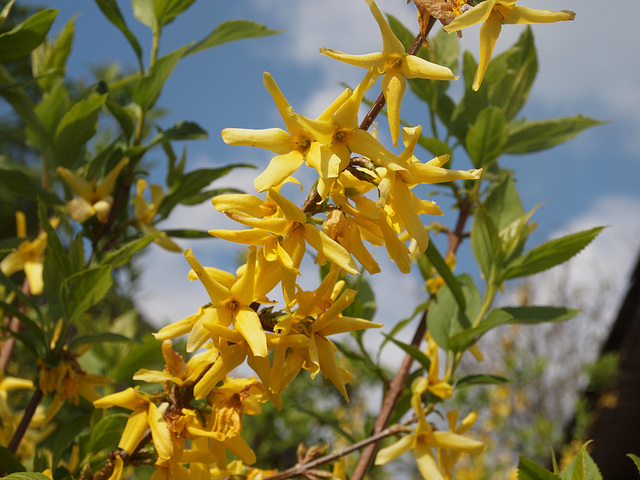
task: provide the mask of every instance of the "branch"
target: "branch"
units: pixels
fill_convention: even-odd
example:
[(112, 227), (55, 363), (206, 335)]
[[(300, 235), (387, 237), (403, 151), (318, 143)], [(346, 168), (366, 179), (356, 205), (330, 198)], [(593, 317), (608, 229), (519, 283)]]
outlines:
[(371, 444), (373, 442), (378, 442), (385, 438), (402, 432), (407, 431), (407, 425), (416, 419), (412, 418), (406, 422), (394, 425), (346, 448), (304, 464), (298, 464), (293, 467), (281, 472), (265, 477), (264, 480), (282, 480), (297, 476), (302, 476), (308, 471), (324, 464), (329, 463)]

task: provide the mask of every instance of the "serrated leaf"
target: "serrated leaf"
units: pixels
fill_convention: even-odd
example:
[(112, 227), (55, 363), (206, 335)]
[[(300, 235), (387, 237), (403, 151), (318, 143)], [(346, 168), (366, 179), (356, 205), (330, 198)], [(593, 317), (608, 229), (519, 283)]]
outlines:
[(148, 111), (154, 106), (160, 95), (166, 81), (173, 71), (178, 62), (184, 55), (188, 47), (187, 45), (177, 50), (158, 59), (149, 70), (148, 74), (139, 81), (133, 93), (133, 99), (144, 111)]
[(584, 130), (592, 127), (607, 123), (579, 115), (577, 116), (531, 122), (519, 122), (516, 127), (512, 128), (509, 133), (508, 139), (504, 148), (504, 153), (513, 154), (522, 154), (536, 152), (548, 149), (565, 142), (576, 136)]
[(115, 269), (127, 264), (133, 255), (150, 244), (161, 235), (161, 232), (155, 232), (127, 243), (116, 250), (108, 253), (101, 261), (101, 265), (108, 265)]
[(107, 98), (107, 94), (92, 93), (87, 99), (80, 100), (73, 105), (65, 114), (60, 121), (55, 136), (54, 142), (57, 164), (68, 168), (72, 167), (85, 147), (87, 142), (92, 138), (95, 133), (100, 111)]
[(89, 441), (89, 453), (97, 453), (103, 450), (111, 450), (116, 447), (121, 437), (129, 415), (118, 413), (110, 413), (95, 424), (92, 429)]
[(153, 138), (150, 143), (150, 147), (166, 141), (201, 139), (205, 139), (209, 136), (206, 131), (200, 127), (197, 123), (185, 121), (181, 121), (166, 130), (162, 131)]
[(517, 258), (508, 265), (501, 277), (503, 281), (506, 280), (534, 274), (547, 270), (568, 260), (578, 253), (584, 248), (602, 231), (604, 227), (597, 227), (592, 229), (587, 230), (568, 235), (554, 240), (549, 241), (531, 250), (526, 254)]
[(112, 274), (110, 266), (100, 266), (81, 271), (72, 275), (64, 280), (60, 288), (60, 297), (66, 321), (70, 323), (74, 321), (83, 313), (96, 304), (105, 297), (113, 284)]
[(503, 111), (497, 107), (488, 107), (482, 110), (469, 130), (466, 136), (465, 147), (476, 168), (485, 168), (492, 164), (503, 152), (503, 148), (508, 139), (508, 123)]
[(517, 473), (518, 475), (518, 480), (559, 480), (559, 477), (532, 460), (531, 460), (520, 455), (519, 460)]
[(11, 452), (7, 447), (0, 445), (0, 464), (5, 473), (9, 474), (16, 472), (25, 472), (26, 469), (21, 463)]
[(132, 47), (137, 58), (140, 70), (143, 71), (142, 54), (142, 49), (135, 35), (130, 31), (120, 10), (116, 0), (94, 0), (106, 18), (124, 34), (131, 47)]
[(462, 378), (456, 382), (455, 387), (456, 389), (465, 387), (473, 385), (492, 385), (508, 383), (510, 381), (506, 378), (494, 375), (488, 374), (475, 374), (473, 375), (469, 375)]
[(604, 480), (596, 464), (586, 450), (591, 441), (587, 441), (582, 446), (579, 452), (572, 460), (562, 471), (560, 475), (560, 480)]
[(205, 38), (199, 42), (193, 45), (186, 51), (185, 56), (226, 43), (244, 39), (261, 37), (281, 33), (282, 31), (271, 30), (263, 25), (247, 20), (229, 20), (221, 23)]
[(0, 63), (6, 63), (28, 55), (33, 50), (44, 41), (57, 15), (57, 10), (47, 9), (38, 12), (28, 18), (23, 22), (17, 25), (11, 30), (0, 35)]
[(475, 342), (486, 332), (496, 327), (507, 324), (527, 324), (550, 323), (565, 321), (577, 315), (580, 311), (569, 309), (563, 307), (541, 306), (531, 306), (527, 307), (505, 307), (492, 310), (478, 326), (464, 330), (452, 336), (448, 341), (448, 347), (454, 351), (463, 351)]
[(4, 187), (8, 191), (19, 197), (28, 199), (34, 201), (39, 197), (48, 204), (57, 205), (65, 205), (54, 193), (50, 192), (42, 187), (39, 181), (19, 170), (0, 168), (0, 182)]
[(515, 118), (528, 99), (529, 93), (536, 77), (538, 68), (537, 55), (531, 28), (528, 26), (523, 32), (518, 41), (507, 51), (491, 60), (483, 83), (487, 85), (489, 101), (492, 105), (500, 107), (504, 112), (507, 119)]

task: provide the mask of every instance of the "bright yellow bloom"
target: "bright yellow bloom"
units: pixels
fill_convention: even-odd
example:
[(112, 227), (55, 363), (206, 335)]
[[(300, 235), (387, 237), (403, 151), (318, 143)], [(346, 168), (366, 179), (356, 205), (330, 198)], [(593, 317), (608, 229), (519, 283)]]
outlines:
[(427, 391), (443, 399), (450, 398), (453, 392), (453, 387), (448, 381), (448, 377), (446, 374), (444, 378), (440, 379), (439, 374), (438, 346), (429, 333), (427, 333), (427, 344), (426, 355), (431, 361), (427, 379)]
[(69, 215), (77, 221), (81, 223), (95, 215), (102, 224), (106, 222), (114, 200), (111, 194), (118, 176), (122, 170), (129, 162), (128, 158), (124, 157), (107, 175), (99, 185), (95, 180), (88, 181), (69, 170), (63, 167), (58, 167), (57, 172), (78, 196), (72, 200), (67, 205)]
[[(146, 179), (138, 179), (136, 186), (137, 186), (136, 203), (135, 207), (136, 213), (136, 226), (145, 234), (158, 233), (158, 229), (153, 225), (153, 221), (164, 198), (164, 193), (161, 185), (150, 184), (151, 196), (151, 203), (147, 204), (144, 199), (143, 195), (147, 185)], [(166, 233), (162, 232), (155, 240), (160, 246), (170, 251), (182, 252), (182, 248), (170, 239)]]
[[(290, 105), (269, 73), (265, 72), (263, 78), (265, 86), (273, 98), (277, 108), (284, 121), (287, 131), (277, 128), (272, 128), (259, 130), (253, 129), (227, 128), (222, 131), (222, 138), (228, 145), (242, 145), (263, 148), (279, 154), (273, 157), (269, 165), (254, 181), (254, 186), (257, 191), (261, 192), (280, 185), (301, 166), (309, 153), (318, 149), (319, 145), (315, 140), (314, 136), (304, 129), (291, 115), (292, 110)], [(343, 95), (332, 105), (335, 109), (347, 98)]]
[[(29, 286), (31, 294), (38, 295), (42, 293), (44, 287), (43, 278), (44, 255), (47, 245), (47, 233), (41, 232), (36, 239), (32, 241), (26, 240), (20, 243), (15, 251), (8, 254), (0, 263), (0, 269), (4, 275), (9, 276), (21, 270), (24, 270)], [(26, 238), (26, 219), (24, 213), (20, 211), (16, 211), (17, 238)], [(50, 219), (51, 227), (56, 228), (60, 219), (54, 218)]]
[(382, 89), (386, 100), (390, 130), (394, 146), (397, 146), (400, 132), (400, 106), (406, 86), (406, 78), (418, 78), (442, 80), (453, 80), (457, 79), (449, 68), (432, 63), (416, 56), (407, 54), (402, 43), (398, 40), (373, 0), (366, 0), (380, 29), (383, 42), (382, 52), (360, 55), (352, 55), (333, 50), (322, 48), (320, 52), (334, 59), (353, 65), (369, 69), (377, 75), (384, 75), (382, 82)]
[(405, 436), (397, 442), (379, 451), (375, 460), (375, 465), (383, 465), (393, 460), (409, 450), (413, 450), (419, 470), (425, 480), (445, 480), (443, 465), (438, 465), (432, 451), (433, 448), (450, 450), (456, 452), (480, 453), (484, 448), (484, 444), (480, 442), (453, 432), (436, 431), (427, 420), (422, 405), (422, 395), (429, 389), (429, 383), (426, 377), (420, 377), (413, 381), (411, 389), (412, 393), (411, 404), (417, 416), (418, 424), (415, 433)]
[(234, 327), (246, 340), (255, 356), (266, 357), (267, 353), (266, 337), (258, 316), (256, 312), (250, 305), (259, 300), (254, 294), (255, 269), (256, 261), (256, 247), (250, 247), (250, 251), (244, 274), (230, 286), (225, 285), (217, 281), (197, 260), (189, 248), (184, 253), (185, 257), (209, 294), (213, 308), (209, 311), (212, 316), (212, 321), (226, 327), (233, 323)]
[[(447, 413), (447, 417), (450, 431), (456, 434), (461, 435), (467, 432), (474, 424), (478, 417), (478, 411), (476, 410), (470, 413), (458, 424), (458, 410), (454, 410)], [(445, 480), (453, 480), (452, 471), (460, 456), (461, 452), (452, 450), (450, 449), (442, 448), (438, 450), (438, 459), (444, 474)]]
[(479, 23), (483, 22), (480, 32), (480, 52), (479, 65), (472, 86), (474, 92), (478, 90), (482, 82), (503, 24), (516, 24), (549, 23), (572, 20), (575, 18), (575, 13), (567, 10), (559, 11), (537, 10), (525, 7), (515, 6), (516, 0), (486, 0), (463, 13), (443, 29), (448, 32), (455, 32)]
[(170, 459), (173, 454), (173, 444), (168, 426), (161, 412), (146, 393), (138, 391), (138, 386), (103, 397), (93, 402), (94, 406), (98, 408), (110, 408), (116, 406), (128, 409), (133, 411), (128, 420), (118, 447), (132, 455), (149, 428), (159, 459)]

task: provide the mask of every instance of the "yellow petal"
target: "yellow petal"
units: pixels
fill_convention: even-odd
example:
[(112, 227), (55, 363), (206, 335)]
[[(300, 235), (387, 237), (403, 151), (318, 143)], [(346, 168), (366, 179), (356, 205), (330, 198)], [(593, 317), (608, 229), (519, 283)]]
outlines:
[(212, 203), (216, 209), (221, 212), (225, 212), (229, 211), (236, 212), (238, 211), (254, 217), (260, 217), (273, 214), (276, 209), (266, 204), (264, 200), (254, 195), (244, 194), (224, 194), (212, 197)]
[(254, 355), (262, 357), (267, 357), (267, 350), (266, 337), (258, 316), (256, 312), (249, 308), (241, 308), (234, 319), (234, 328), (239, 331), (246, 340), (250, 347)]
[(88, 201), (90, 201), (93, 195), (93, 187), (91, 183), (67, 169), (63, 167), (58, 167), (57, 172), (65, 181), (69, 186), (73, 192)]
[(403, 437), (398, 441), (387, 447), (380, 449), (375, 458), (375, 465), (384, 465), (392, 461), (413, 448), (413, 446), (415, 435), (411, 434)]
[(248, 306), (254, 302), (254, 288), (255, 276), (256, 254), (257, 250), (255, 246), (251, 246), (249, 249), (249, 253), (244, 274), (239, 279), (230, 289), (232, 296), (238, 300), (241, 305)]
[(329, 379), (343, 396), (346, 401), (349, 402), (349, 397), (347, 393), (343, 377), (335, 361), (335, 355), (336, 347), (331, 341), (321, 336), (322, 335), (314, 335), (317, 351), (319, 365), (323, 375)]
[(159, 458), (168, 459), (172, 457), (173, 453), (173, 445), (168, 426), (164, 419), (162, 414), (154, 403), (149, 403), (148, 408), (148, 421), (151, 432), (154, 445), (158, 454)]
[(24, 271), (29, 283), (29, 287), (31, 294), (36, 295), (40, 295), (43, 291), (44, 286), (43, 277), (43, 263), (35, 261), (28, 261), (24, 263)]
[(419, 470), (424, 479), (433, 480), (445, 480), (438, 468), (430, 448), (418, 441), (414, 449), (414, 453)]
[(296, 205), (291, 201), (282, 195), (274, 189), (269, 190), (269, 195), (278, 206), (286, 218), (288, 220), (292, 222), (303, 223), (307, 222), (307, 217), (305, 213)]
[(333, 262), (348, 272), (354, 274), (359, 274), (357, 266), (347, 251), (339, 244), (326, 235), (326, 234), (314, 226), (306, 224), (304, 226), (304, 237), (307, 243), (313, 247), (317, 252)]
[(197, 400), (206, 397), (217, 384), (221, 380), (232, 370), (244, 362), (247, 354), (247, 348), (246, 344), (240, 344), (227, 347), (221, 346), (220, 353), (217, 359), (206, 372), (194, 387), (194, 395)]
[(275, 103), (277, 108), (285, 123), (287, 130), (293, 135), (302, 132), (302, 127), (292, 119), (288, 113), (291, 108), (289, 103), (284, 96), (272, 76), (268, 72), (264, 72), (263, 77), (263, 83), (271, 95)]
[(327, 336), (345, 332), (354, 331), (372, 328), (380, 328), (384, 325), (360, 318), (341, 316), (338, 321), (333, 322), (322, 330), (322, 334)]
[(190, 265), (195, 272), (207, 291), (214, 307), (220, 306), (222, 302), (231, 296), (229, 289), (220, 284), (210, 277), (206, 271), (194, 256), (191, 249), (184, 250), (184, 255)]
[(126, 424), (120, 441), (118, 447), (126, 451), (127, 453), (132, 454), (146, 433), (148, 428), (147, 417), (147, 408), (139, 408), (131, 414)]
[(381, 53), (374, 53), (359, 55), (347, 54), (336, 50), (324, 48), (320, 48), (320, 53), (336, 60), (355, 66), (357, 66), (368, 69), (376, 69), (379, 73), (383, 72), (385, 56)]
[(96, 189), (96, 196), (99, 198), (103, 198), (110, 194), (113, 190), (118, 176), (124, 167), (129, 163), (129, 158), (124, 156), (118, 163), (109, 173), (103, 180), (100, 185)]
[(304, 160), (304, 155), (296, 150), (292, 150), (272, 158), (267, 168), (259, 175), (254, 180), (254, 187), (259, 193), (280, 185), (301, 166)]
[(400, 128), (400, 106), (406, 87), (406, 80), (402, 75), (388, 73), (383, 77), (382, 84), (382, 89), (387, 104), (388, 118), (391, 136), (394, 147), (398, 147), (398, 143)]
[(466, 11), (455, 19), (450, 23), (442, 28), (448, 33), (455, 32), (479, 23), (485, 22), (491, 13), (497, 0), (486, 0), (476, 6)]
[(385, 55), (394, 54), (402, 55), (406, 52), (403, 45), (398, 39), (393, 32), (379, 9), (373, 0), (366, 0), (366, 2), (369, 6), (372, 13), (380, 29), (383, 42), (383, 52)]
[(110, 408), (114, 406), (118, 406), (132, 410), (143, 408), (145, 409), (148, 402), (144, 394), (138, 392), (136, 386), (136, 389), (130, 387), (123, 391), (114, 393), (101, 398), (93, 402), (94, 406), (98, 408)]
[(486, 446), (481, 442), (468, 437), (451, 432), (445, 431), (434, 431), (432, 434), (433, 442), (433, 446), (437, 446), (439, 448), (444, 448), (460, 452), (472, 453), (476, 454), (482, 452)]
[(120, 455), (116, 455), (115, 463), (111, 476), (106, 480), (119, 480), (121, 479), (124, 467), (124, 463), (123, 460)]
[(458, 79), (448, 67), (442, 66), (425, 60), (419, 57), (412, 55), (407, 55), (404, 59), (402, 65), (402, 75), (406, 78), (420, 78), (437, 80), (452, 81)]
[(564, 21), (574, 20), (575, 16), (574, 12), (565, 10), (561, 11), (538, 10), (519, 6), (514, 6), (509, 9), (507, 13), (503, 18), (503, 23), (508, 24), (520, 24), (543, 23), (550, 23)]
[(225, 128), (221, 133), (224, 142), (229, 145), (234, 146), (240, 145), (261, 148), (280, 154), (290, 151), (292, 147), (291, 135), (287, 132), (278, 128), (258, 129)]
[(478, 90), (481, 84), (489, 64), (491, 57), (502, 27), (501, 18), (498, 14), (492, 13), (481, 27), (480, 32), (480, 50), (479, 65), (475, 75), (472, 87), (474, 91)]
[(241, 436), (237, 436), (225, 439), (224, 444), (227, 449), (238, 458), (248, 465), (251, 465), (255, 463), (257, 459), (255, 454)]

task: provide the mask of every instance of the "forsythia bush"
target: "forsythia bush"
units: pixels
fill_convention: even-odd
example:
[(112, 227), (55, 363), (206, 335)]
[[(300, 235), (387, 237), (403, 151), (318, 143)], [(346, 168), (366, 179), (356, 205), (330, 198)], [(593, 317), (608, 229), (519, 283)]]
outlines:
[[(382, 52), (357, 55), (321, 47), (320, 54), (362, 69), (363, 79), (354, 89), (346, 89), (315, 119), (296, 111), (268, 72), (263, 79), (285, 126), (256, 130), (227, 127), (221, 137), (229, 145), (260, 147), (275, 154), (254, 180), (256, 195), (209, 185), (240, 165), (186, 171), (186, 154), (176, 155), (172, 142), (206, 137), (205, 129), (189, 121), (163, 128), (155, 101), (182, 58), (226, 42), (278, 33), (247, 20), (224, 21), (202, 40), (158, 58), (158, 46), (164, 28), (193, 4), (194, 0), (131, 0), (135, 18), (150, 28), (152, 39), (149, 64), (115, 0), (94, 0), (107, 19), (124, 35), (139, 61), (137, 70), (125, 75), (105, 69), (96, 84), (84, 87), (65, 77), (65, 63), (74, 40), (74, 19), (54, 38), (47, 37), (57, 11), (45, 9), (27, 15), (11, 0), (0, 13), (0, 21), (12, 25), (0, 34), (0, 95), (17, 120), (18, 143), (4, 142), (0, 157), (3, 215), (15, 217), (15, 236), (3, 225), (0, 295), (3, 316), (0, 363), (0, 466), (13, 479), (204, 479), (364, 478), (404, 454), (413, 456), (423, 479), (454, 479), (456, 464), (463, 454), (482, 455), (485, 447), (472, 427), (483, 411), (458, 412), (447, 403), (457, 389), (508, 382), (492, 374), (460, 376), (456, 368), (467, 351), (481, 361), (477, 340), (498, 325), (567, 321), (578, 312), (563, 307), (491, 307), (504, 282), (544, 271), (573, 257), (599, 233), (599, 227), (560, 238), (525, 251), (533, 212), (523, 211), (512, 172), (498, 166), (500, 154), (521, 154), (548, 149), (599, 123), (583, 116), (537, 121), (518, 118), (537, 73), (537, 56), (529, 26), (512, 48), (491, 59), (502, 25), (573, 21), (575, 13), (533, 10), (510, 0), (414, 0), (419, 22), (416, 36), (392, 17), (386, 18), (372, 0), (362, 3), (363, 22), (372, 14), (382, 36)], [(358, 382), (342, 358), (342, 353), (377, 370), (385, 398), (376, 422), (343, 449), (300, 448), (298, 462), (277, 472), (242, 435), (246, 415), (258, 416), (268, 401), (287, 418), (286, 390), (299, 375), (326, 378), (348, 403), (350, 382)], [(198, 280), (211, 301), (153, 334), (139, 321), (122, 279), (135, 277), (134, 261), (146, 247), (182, 251), (175, 237), (210, 237), (246, 245), (245, 263), (232, 273), (201, 264), (192, 250), (183, 251), (191, 280)], [(424, 280), (425, 302), (416, 308), (417, 323), (411, 344), (396, 338), (410, 321), (374, 317), (375, 297), (366, 275), (381, 275), (380, 246), (402, 274), (418, 268)], [(215, 209), (239, 224), (238, 230), (162, 230), (157, 226), (179, 205), (192, 205), (211, 200)], [(597, 474), (584, 446), (568, 468), (552, 473), (523, 456), (517, 468), (519, 479), (576, 478)], [(392, 379), (364, 346), (363, 330), (385, 327), (384, 348), (391, 341), (407, 353)], [(460, 63), (456, 32), (481, 23), (479, 63), (466, 51)], [(153, 147), (167, 155), (166, 185), (150, 184), (144, 160)], [(453, 274), (457, 252), (467, 238), (483, 278)], [(431, 125), (407, 126), (400, 118), (402, 100), (423, 102)], [(444, 212), (427, 197), (426, 183), (453, 198), (453, 209), (443, 222), (430, 220)], [(384, 106), (393, 149), (382, 144), (373, 126)], [(319, 266), (321, 277), (312, 291), (302, 289), (300, 277), (316, 278), (318, 271), (302, 261), (307, 253)], [(317, 172), (313, 185), (301, 185), (295, 172), (309, 167)], [(449, 242), (443, 255), (429, 239), (442, 233)], [(234, 370), (245, 363), (256, 375), (249, 378), (233, 377)], [(457, 101), (447, 93), (451, 81), (465, 83)], [(305, 204), (297, 205), (286, 193), (306, 190)], [(336, 336), (349, 332), (355, 342), (338, 343)], [(467, 169), (451, 169), (467, 157), (471, 163)], [(363, 101), (372, 106), (361, 120)], [(179, 337), (186, 340), (186, 355), (181, 352)], [(383, 90), (375, 102), (365, 96)], [(263, 442), (278, 433), (262, 432)], [(431, 35), (438, 20), (445, 27)], [(407, 100), (407, 84), (416, 96)]]

